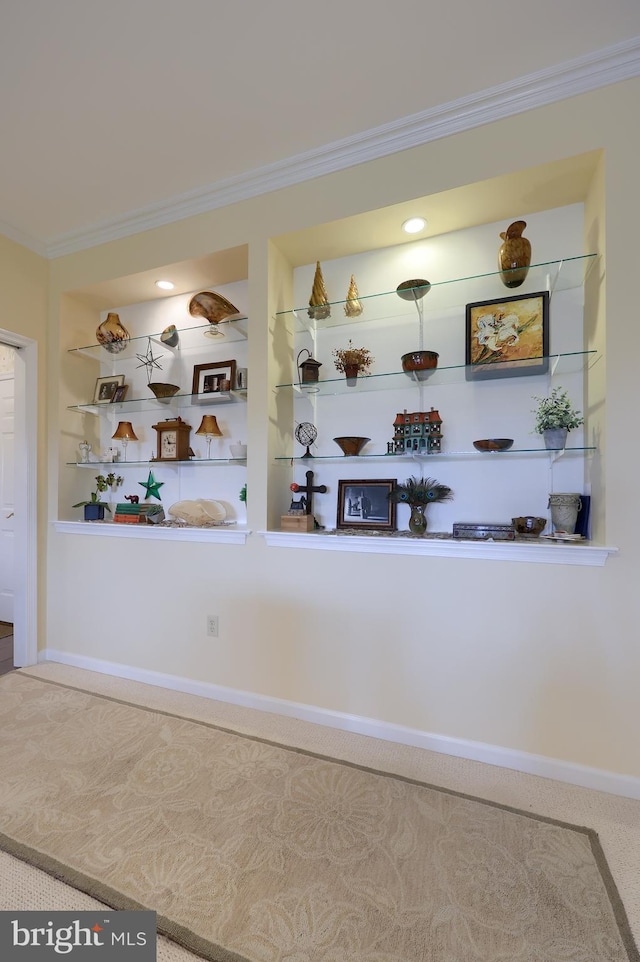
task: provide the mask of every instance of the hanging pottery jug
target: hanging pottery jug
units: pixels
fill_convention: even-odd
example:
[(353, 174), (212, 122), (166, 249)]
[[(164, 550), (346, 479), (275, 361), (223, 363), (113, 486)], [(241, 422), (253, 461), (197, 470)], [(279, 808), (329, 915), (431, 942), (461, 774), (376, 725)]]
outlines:
[(498, 264), (503, 284), (508, 288), (515, 288), (520, 286), (526, 278), (531, 260), (531, 245), (528, 239), (521, 235), (526, 227), (526, 221), (514, 221), (505, 232), (501, 232), (500, 236), (503, 241), (498, 253)]
[(549, 501), (548, 505), (551, 509), (551, 517), (554, 530), (570, 534), (574, 534), (578, 515), (582, 505), (581, 497), (579, 493), (555, 493), (549, 495)]
[(130, 334), (121, 323), (117, 313), (110, 312), (105, 320), (98, 327), (96, 331), (96, 336), (98, 343), (104, 347), (109, 353), (117, 354), (125, 350), (130, 339)]

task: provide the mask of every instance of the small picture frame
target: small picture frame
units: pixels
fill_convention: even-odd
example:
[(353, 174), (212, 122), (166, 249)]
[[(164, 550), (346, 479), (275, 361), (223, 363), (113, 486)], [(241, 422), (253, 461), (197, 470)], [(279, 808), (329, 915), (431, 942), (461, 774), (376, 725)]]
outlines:
[(549, 293), (544, 291), (539, 293), (516, 295), (468, 304), (466, 310), (465, 376), (467, 380), (476, 380), (527, 375), (547, 374), (549, 363)]
[(397, 484), (397, 479), (339, 480), (338, 488), (337, 528), (356, 528), (374, 530), (396, 530), (396, 503), (389, 500), (388, 496)]
[(123, 384), (118, 386), (115, 390), (112, 398), (111, 399), (111, 403), (118, 403), (124, 401), (130, 385)]
[(94, 393), (93, 404), (111, 403), (114, 395), (117, 388), (124, 385), (124, 375), (111, 375), (97, 378)]
[(230, 398), (230, 393), (236, 382), (236, 359), (220, 362), (210, 362), (194, 366), (192, 389), (193, 401), (212, 401)]

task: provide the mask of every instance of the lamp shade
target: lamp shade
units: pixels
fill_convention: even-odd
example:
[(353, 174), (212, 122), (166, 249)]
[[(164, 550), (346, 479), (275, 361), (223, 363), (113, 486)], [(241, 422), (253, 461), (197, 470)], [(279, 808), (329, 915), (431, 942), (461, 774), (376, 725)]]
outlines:
[(223, 435), (218, 425), (216, 416), (210, 415), (204, 415), (200, 425), (195, 433), (198, 435), (202, 435), (212, 437), (222, 437)]
[(137, 441), (138, 439), (132, 426), (131, 422), (120, 421), (115, 432), (112, 436), (112, 439), (120, 440), (125, 442), (133, 440)]

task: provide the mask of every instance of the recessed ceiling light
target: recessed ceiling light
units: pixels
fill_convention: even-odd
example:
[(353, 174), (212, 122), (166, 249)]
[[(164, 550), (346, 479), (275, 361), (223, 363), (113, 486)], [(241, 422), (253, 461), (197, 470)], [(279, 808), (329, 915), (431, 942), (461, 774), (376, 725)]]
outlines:
[(163, 290), (170, 290), (174, 289), (174, 285), (171, 281), (165, 280), (159, 280), (155, 282), (157, 287)]
[(402, 225), (403, 230), (408, 233), (416, 233), (422, 231), (426, 225), (426, 221), (420, 217), (412, 217), (404, 222)]

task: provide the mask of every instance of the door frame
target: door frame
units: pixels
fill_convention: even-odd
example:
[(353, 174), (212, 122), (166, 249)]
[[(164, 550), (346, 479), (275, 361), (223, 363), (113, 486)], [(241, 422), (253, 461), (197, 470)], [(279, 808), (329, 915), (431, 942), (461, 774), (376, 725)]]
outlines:
[(16, 349), (14, 366), (15, 488), (15, 541), (14, 648), (14, 666), (23, 667), (38, 664), (38, 591), (37, 548), (38, 536), (37, 513), (37, 447), (38, 366), (37, 341), (0, 328), (0, 341)]

